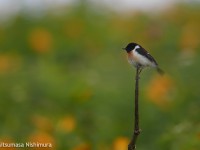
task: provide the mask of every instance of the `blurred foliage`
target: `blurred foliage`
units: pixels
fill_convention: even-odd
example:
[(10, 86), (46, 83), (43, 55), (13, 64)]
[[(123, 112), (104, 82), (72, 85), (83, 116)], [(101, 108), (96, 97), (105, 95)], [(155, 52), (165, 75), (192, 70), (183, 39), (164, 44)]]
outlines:
[(129, 66), (126, 60), (126, 54), (121, 48), (131, 41), (138, 42), (150, 51), (157, 60), (161, 67), (166, 73), (164, 77), (158, 76), (154, 70), (147, 69), (142, 73), (140, 83), (140, 114), (142, 133), (139, 138), (137, 145), (139, 150), (196, 150), (200, 149), (200, 94), (200, 69), (198, 69), (200, 65), (200, 6), (180, 5), (158, 14), (148, 14), (141, 12), (135, 12), (127, 14), (120, 14), (104, 9), (95, 9), (82, 2), (79, 6), (67, 7), (65, 12), (60, 14), (49, 12), (43, 16), (34, 18), (20, 13), (12, 22), (0, 25), (0, 133), (0, 141), (15, 142), (35, 141), (44, 142), (50, 142), (54, 145), (53, 149), (86, 150), (126, 150), (133, 130), (134, 102), (134, 69)]

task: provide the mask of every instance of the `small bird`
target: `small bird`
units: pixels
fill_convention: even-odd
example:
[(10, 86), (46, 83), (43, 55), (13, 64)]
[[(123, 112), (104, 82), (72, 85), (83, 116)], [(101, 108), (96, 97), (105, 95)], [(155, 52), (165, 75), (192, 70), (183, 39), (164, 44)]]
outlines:
[(128, 62), (132, 65), (137, 68), (138, 66), (139, 68), (139, 73), (141, 72), (143, 68), (147, 67), (151, 67), (156, 69), (160, 75), (164, 74), (164, 72), (159, 68), (158, 64), (154, 58), (146, 51), (143, 47), (136, 43), (130, 43), (124, 48), (123, 49), (127, 51), (128, 57)]

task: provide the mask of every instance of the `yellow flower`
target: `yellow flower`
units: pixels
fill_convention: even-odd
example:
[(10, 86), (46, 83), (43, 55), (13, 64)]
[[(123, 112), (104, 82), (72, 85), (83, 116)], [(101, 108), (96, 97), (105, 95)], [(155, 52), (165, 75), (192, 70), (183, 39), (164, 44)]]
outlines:
[(1, 54), (0, 57), (0, 73), (7, 73), (15, 70), (18, 69), (21, 63), (20, 58), (17, 56), (5, 54)]
[(53, 128), (52, 122), (46, 117), (38, 115), (34, 115), (32, 118), (32, 121), (35, 126), (39, 129), (43, 131), (51, 131)]
[(197, 137), (200, 141), (200, 133), (199, 134), (198, 132)]
[(162, 108), (166, 108), (170, 104), (172, 97), (172, 93), (174, 86), (172, 81), (170, 77), (165, 75), (166, 76), (155, 76), (152, 80), (147, 88), (147, 95), (150, 101), (157, 105), (158, 106)]
[(77, 96), (78, 100), (82, 101), (86, 101), (90, 99), (92, 96), (92, 91), (90, 89), (86, 89), (83, 91), (78, 95)]
[(76, 121), (74, 117), (72, 116), (67, 116), (63, 118), (59, 121), (58, 125), (58, 129), (67, 133), (74, 131), (74, 130), (76, 126)]
[(80, 38), (83, 32), (84, 28), (84, 22), (82, 20), (74, 19), (75, 20), (68, 21), (64, 27), (64, 29), (63, 29), (66, 36), (71, 39), (76, 39)]
[(79, 145), (78, 145), (74, 148), (71, 150), (91, 150), (91, 146), (87, 143), (83, 143)]
[(78, 91), (74, 91), (74, 93), (72, 93), (72, 95), (73, 99), (74, 99), (79, 102), (85, 102), (91, 99), (93, 95), (92, 90), (89, 88), (85, 88), (87, 89), (83, 89)]
[(129, 139), (125, 137), (118, 137), (118, 138), (114, 140), (113, 145), (113, 150), (127, 150), (129, 142)]
[(200, 43), (200, 38), (199, 33), (200, 35), (199, 25), (198, 27), (197, 23), (193, 22), (191, 22), (187, 24), (183, 27), (182, 31), (182, 35), (180, 39), (180, 45), (183, 50), (195, 50)]
[(53, 42), (52, 36), (46, 29), (38, 28), (36, 29), (35, 29), (30, 33), (29, 40), (30, 45), (32, 49), (38, 53), (45, 53), (49, 51), (52, 45), (52, 40)]
[(38, 131), (30, 135), (29, 140), (28, 138), (28, 142), (35, 143), (33, 142), (38, 143), (36, 142), (41, 143), (48, 143), (52, 145), (52, 147), (33, 147), (33, 150), (53, 150), (57, 149), (55, 147), (55, 141), (53, 137), (49, 134), (41, 131)]

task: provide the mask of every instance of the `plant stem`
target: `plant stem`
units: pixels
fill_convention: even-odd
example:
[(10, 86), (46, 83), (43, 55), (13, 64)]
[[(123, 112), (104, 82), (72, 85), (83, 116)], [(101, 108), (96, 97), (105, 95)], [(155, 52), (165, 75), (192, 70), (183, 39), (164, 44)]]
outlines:
[(136, 142), (139, 135), (141, 131), (139, 127), (139, 104), (138, 100), (139, 94), (139, 75), (141, 70), (139, 69), (142, 69), (138, 66), (136, 70), (135, 85), (135, 119), (134, 117), (135, 121), (134, 132), (131, 140), (128, 146), (128, 150), (135, 150), (136, 148)]

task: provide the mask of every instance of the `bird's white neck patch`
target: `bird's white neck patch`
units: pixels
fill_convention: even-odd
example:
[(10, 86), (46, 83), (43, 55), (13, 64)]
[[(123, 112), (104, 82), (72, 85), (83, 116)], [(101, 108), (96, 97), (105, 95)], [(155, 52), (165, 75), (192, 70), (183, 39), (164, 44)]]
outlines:
[(135, 45), (134, 51), (139, 48), (141, 47), (138, 45), (136, 47)]

